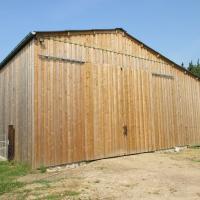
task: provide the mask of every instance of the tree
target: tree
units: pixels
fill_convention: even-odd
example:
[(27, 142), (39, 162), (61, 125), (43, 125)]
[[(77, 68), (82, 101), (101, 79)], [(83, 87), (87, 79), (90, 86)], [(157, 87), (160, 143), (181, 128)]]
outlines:
[(200, 67), (200, 60), (198, 59), (197, 63), (197, 67)]
[(199, 77), (200, 77), (200, 61), (198, 58), (197, 63), (195, 66), (192, 61), (189, 63), (188, 70), (195, 75)]
[(188, 70), (191, 71), (194, 66), (192, 61), (188, 63), (190, 64), (189, 65)]

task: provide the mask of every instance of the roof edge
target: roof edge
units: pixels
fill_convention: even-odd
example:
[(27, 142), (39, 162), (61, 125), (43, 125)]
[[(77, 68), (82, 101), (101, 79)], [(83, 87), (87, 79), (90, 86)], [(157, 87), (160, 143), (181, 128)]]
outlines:
[(21, 41), (3, 60), (0, 64), (0, 70), (16, 55), (25, 45), (35, 37), (36, 33), (37, 32), (31, 32), (27, 34)]
[(52, 30), (48, 31), (36, 31), (36, 33), (43, 33), (41, 34), (48, 33), (64, 33), (69, 32), (73, 33), (80, 32), (93, 32), (97, 31), (95, 32), (102, 31), (115, 31), (120, 30), (126, 32), (123, 28), (113, 28), (109, 29), (83, 29), (77, 30), (73, 29), (65, 30), (59, 30), (55, 31), (57, 30), (50, 31)]
[(125, 33), (126, 35), (127, 36), (140, 44), (144, 47), (152, 52), (157, 55), (159, 55), (159, 57), (172, 64), (173, 66), (182, 71), (185, 72), (193, 77), (198, 80), (200, 80), (200, 78), (192, 73), (190, 71), (176, 63), (160, 53), (134, 37), (125, 30), (122, 28), (114, 28), (112, 29), (91, 29), (83, 30), (85, 29), (79, 30), (70, 30), (52, 31), (35, 31), (31, 32), (25, 36), (25, 38), (11, 51), (8, 55), (0, 64), (0, 70), (19, 52), (24, 46), (36, 36), (36, 34), (52, 33), (56, 33), (75, 32), (86, 32), (111, 31), (121, 31)]
[(125, 30), (122, 28), (117, 29), (123, 31), (126, 35), (142, 45), (149, 50), (157, 55), (159, 55), (159, 57), (170, 63), (175, 67), (180, 70), (185, 72), (194, 77), (195, 79), (200, 80), (200, 77), (199, 77), (191, 72), (186, 68), (185, 68), (180, 65), (176, 63), (170, 59), (163, 55), (159, 52), (150, 47), (136, 38), (131, 35)]

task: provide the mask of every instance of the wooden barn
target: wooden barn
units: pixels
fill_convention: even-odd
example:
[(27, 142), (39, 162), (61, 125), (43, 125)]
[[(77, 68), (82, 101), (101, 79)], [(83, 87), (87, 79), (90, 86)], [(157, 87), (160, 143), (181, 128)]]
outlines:
[(0, 140), (9, 139), (8, 158), (28, 163), (34, 168), (42, 166), (51, 166), (118, 156), (171, 148), (177, 146), (200, 144), (200, 80), (188, 71), (135, 38), (119, 27), (115, 29), (55, 31), (47, 32), (33, 32), (27, 35), (19, 44), (0, 64)]

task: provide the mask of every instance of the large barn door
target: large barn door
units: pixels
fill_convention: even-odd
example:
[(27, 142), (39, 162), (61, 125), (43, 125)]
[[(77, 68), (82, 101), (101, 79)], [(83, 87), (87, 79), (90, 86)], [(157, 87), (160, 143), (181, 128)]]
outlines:
[(175, 117), (174, 103), (175, 103), (173, 100), (174, 96), (173, 77), (156, 74), (153, 74), (152, 77), (153, 83), (152, 98), (153, 104), (152, 102), (153, 108), (154, 123), (155, 145), (156, 149), (166, 149), (174, 146), (175, 139), (174, 136), (175, 125), (176, 125), (174, 117)]
[(87, 93), (85, 93), (86, 99), (85, 98), (86, 110), (85, 116), (86, 126), (86, 154), (87, 159), (95, 159), (120, 155), (125, 155), (152, 150), (153, 146), (152, 142), (153, 140), (151, 132), (151, 123), (150, 90), (150, 83), (149, 85), (151, 74), (145, 69), (136, 69), (132, 67), (115, 66), (103, 64), (104, 65), (95, 65), (87, 64), (86, 66), (87, 72), (85, 76), (86, 77), (85, 86)]
[[(88, 105), (89, 110), (91, 110), (90, 114), (86, 115), (86, 117), (92, 115), (92, 117), (86, 121), (90, 122), (87, 127), (90, 128), (90, 132), (92, 132), (93, 136), (85, 139), (87, 140), (86, 148), (87, 148), (86, 152), (92, 152), (93, 148), (93, 155), (89, 156), (95, 159), (120, 155), (123, 155), (127, 153), (127, 143), (126, 145), (127, 130), (125, 106), (126, 106), (124, 101), (125, 89), (126, 82), (124, 78), (124, 73), (121, 67), (103, 64), (104, 65), (91, 65), (90, 68), (91, 73), (90, 74), (92, 81), (90, 84), (92, 87), (90, 94)], [(95, 143), (91, 144), (92, 140)], [(87, 134), (86, 132), (86, 137), (88, 137)]]
[(146, 152), (152, 150), (152, 146), (151, 121), (151, 117), (150, 98), (150, 73), (145, 69), (140, 68), (138, 69), (132, 66), (126, 67), (121, 68), (122, 80), (122, 84), (123, 88), (121, 94), (122, 98), (123, 112), (122, 114), (123, 118), (123, 128), (124, 138), (125, 142), (126, 154), (131, 154), (141, 152)]

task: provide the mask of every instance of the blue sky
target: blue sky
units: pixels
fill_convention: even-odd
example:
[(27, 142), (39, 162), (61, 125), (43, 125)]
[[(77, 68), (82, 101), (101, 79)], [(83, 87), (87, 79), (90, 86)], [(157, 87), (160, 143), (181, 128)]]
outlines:
[(183, 62), (187, 65), (190, 60), (196, 61), (200, 56), (200, 0), (56, 0), (35, 0), (31, 1), (25, 0), (6, 0), (0, 2), (0, 61), (6, 56), (27, 33), (34, 30), (52, 30), (75, 29), (108, 28), (122, 27), (132, 35), (179, 64)]

